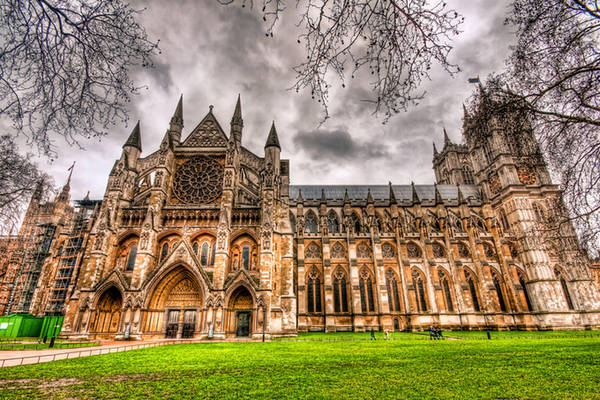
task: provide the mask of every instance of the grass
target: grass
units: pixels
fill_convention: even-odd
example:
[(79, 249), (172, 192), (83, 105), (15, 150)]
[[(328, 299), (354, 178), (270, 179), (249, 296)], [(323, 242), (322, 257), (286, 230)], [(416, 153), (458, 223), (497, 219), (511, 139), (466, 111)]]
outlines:
[(173, 345), (35, 365), (0, 369), (0, 399), (106, 399), (217, 398), (221, 399), (308, 398), (312, 399), (331, 398), (415, 398), (485, 399), (492, 398), (544, 399), (552, 398), (600, 399), (600, 338), (571, 334), (539, 340), (547, 333), (516, 339), (515, 333), (507, 332), (505, 337), (494, 340), (449, 340), (445, 341), (411, 340), (375, 341), (363, 340), (367, 334), (329, 334), (331, 338), (345, 339), (337, 341), (322, 341), (322, 334), (305, 334), (305, 341), (292, 342), (276, 341), (269, 343), (220, 343)]

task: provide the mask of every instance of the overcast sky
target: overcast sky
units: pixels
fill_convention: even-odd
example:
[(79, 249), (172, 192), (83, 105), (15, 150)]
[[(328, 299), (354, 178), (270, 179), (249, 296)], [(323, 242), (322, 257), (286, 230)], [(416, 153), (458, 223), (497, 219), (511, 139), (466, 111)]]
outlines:
[(136, 72), (136, 80), (149, 88), (133, 98), (130, 124), (115, 130), (101, 141), (81, 142), (86, 150), (70, 148), (57, 141), (59, 157), (52, 163), (42, 160), (39, 164), (53, 176), (57, 185), (63, 185), (68, 174), (67, 168), (76, 160), (71, 193), (73, 199), (82, 198), (89, 189), (91, 198), (102, 198), (109, 172), (136, 120), (140, 120), (144, 156), (156, 150), (166, 130), (180, 94), (184, 96), (184, 138), (196, 126), (213, 105), (215, 115), (228, 134), (237, 93), (241, 93), (244, 124), (243, 145), (261, 157), (271, 121), (275, 120), (282, 149), (282, 158), (290, 159), (292, 184), (378, 184), (433, 183), (432, 158), (432, 140), (442, 147), (442, 130), (445, 126), (452, 141), (461, 141), (462, 106), (474, 88), (467, 81), (468, 77), (480, 76), (483, 82), (488, 74), (502, 69), (513, 37), (509, 27), (502, 25), (509, 1), (448, 0), (449, 4), (466, 17), (460, 34), (456, 39), (449, 59), (463, 70), (453, 78), (438, 69), (434, 70), (431, 81), (425, 82), (423, 87), (428, 97), (417, 106), (394, 117), (385, 125), (362, 100), (370, 82), (353, 80), (346, 89), (333, 89), (330, 98), (331, 119), (319, 127), (322, 116), (320, 105), (312, 100), (309, 92), (287, 91), (294, 81), (293, 66), (302, 59), (302, 46), (297, 44), (293, 28), (297, 17), (293, 8), (288, 9), (273, 38), (266, 38), (261, 16), (255, 11), (237, 6), (218, 6), (214, 0), (163, 1), (155, 0), (142, 3), (148, 8), (141, 19), (150, 37), (160, 40), (161, 53), (153, 70)]

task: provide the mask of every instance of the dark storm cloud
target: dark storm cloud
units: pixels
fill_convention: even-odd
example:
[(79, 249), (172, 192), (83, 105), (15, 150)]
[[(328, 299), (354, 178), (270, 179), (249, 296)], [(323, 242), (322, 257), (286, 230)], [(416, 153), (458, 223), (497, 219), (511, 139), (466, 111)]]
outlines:
[(86, 150), (80, 151), (57, 141), (59, 156), (55, 162), (45, 166), (59, 185), (65, 181), (68, 167), (77, 159), (72, 185), (72, 198), (82, 198), (90, 188), (95, 199), (103, 196), (108, 175), (136, 121), (141, 119), (143, 157), (156, 150), (166, 130), (180, 94), (184, 95), (184, 138), (200, 122), (212, 104), (217, 118), (227, 133), (237, 94), (241, 92), (244, 123), (243, 145), (261, 157), (271, 121), (275, 120), (284, 158), (290, 159), (291, 178), (294, 183), (384, 183), (433, 182), (431, 165), (432, 140), (442, 147), (444, 126), (453, 141), (460, 141), (462, 105), (475, 87), (466, 82), (469, 77), (479, 75), (483, 81), (488, 73), (501, 70), (511, 37), (509, 28), (502, 24), (508, 2), (474, 2), (466, 0), (449, 0), (449, 5), (465, 15), (464, 32), (455, 39), (451, 59), (464, 70), (453, 78), (439, 68), (432, 70), (431, 81), (424, 81), (422, 88), (428, 96), (417, 106), (395, 116), (384, 125), (381, 116), (373, 115), (373, 105), (363, 100), (372, 98), (369, 76), (360, 75), (346, 81), (346, 89), (334, 81), (330, 91), (330, 119), (324, 122), (321, 105), (311, 99), (310, 91), (290, 91), (295, 75), (291, 67), (304, 60), (303, 47), (297, 44), (297, 17), (294, 6), (288, 7), (272, 38), (265, 37), (265, 25), (258, 11), (240, 7), (239, 1), (230, 6), (221, 6), (215, 1), (136, 1), (133, 7), (146, 9), (139, 21), (145, 26), (151, 40), (160, 39), (161, 54), (157, 56), (154, 70), (133, 71), (136, 83), (149, 87), (132, 98), (130, 122), (114, 127), (107, 138), (82, 143)]
[(390, 155), (383, 146), (377, 143), (359, 142), (354, 140), (346, 128), (340, 127), (333, 130), (314, 130), (309, 132), (301, 131), (293, 138), (294, 145), (304, 152), (313, 160), (328, 161), (334, 162), (340, 160), (352, 160), (355, 162), (376, 158), (386, 157)]

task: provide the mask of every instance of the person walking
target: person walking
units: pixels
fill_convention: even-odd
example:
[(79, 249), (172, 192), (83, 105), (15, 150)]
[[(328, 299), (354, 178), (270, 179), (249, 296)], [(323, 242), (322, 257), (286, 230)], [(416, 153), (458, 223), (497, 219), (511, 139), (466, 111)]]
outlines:
[(429, 330), (429, 334), (430, 340), (434, 340), (435, 338), (435, 331), (433, 326), (430, 326)]
[(389, 334), (389, 330), (387, 329), (386, 328), (384, 332), (385, 334), (385, 338), (383, 339), (388, 340), (390, 339)]
[(371, 328), (371, 335), (370, 340), (376, 340), (374, 332), (374, 330), (375, 329)]

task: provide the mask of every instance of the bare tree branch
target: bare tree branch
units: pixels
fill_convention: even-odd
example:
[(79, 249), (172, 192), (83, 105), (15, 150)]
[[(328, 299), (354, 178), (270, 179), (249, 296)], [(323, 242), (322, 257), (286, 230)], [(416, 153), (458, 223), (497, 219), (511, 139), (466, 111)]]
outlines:
[(9, 117), (18, 132), (22, 133), (45, 154), (51, 154), (53, 147), (52, 134), (63, 136), (70, 144), (78, 144), (78, 139), (106, 135), (109, 127), (127, 120), (126, 104), (132, 95), (140, 89), (129, 76), (129, 70), (136, 66), (148, 67), (152, 65), (152, 56), (158, 52), (158, 44), (148, 40), (145, 30), (134, 20), (141, 11), (132, 8), (119, 0), (7, 0), (0, 3), (0, 114)]
[[(373, 104), (375, 113), (383, 113), (385, 120), (422, 99), (425, 93), (418, 90), (423, 79), (428, 79), (431, 68), (435, 62), (452, 75), (459, 71), (459, 67), (447, 61), (452, 37), (459, 34), (458, 28), (464, 19), (455, 11), (447, 9), (443, 1), (432, 3), (422, 0), (298, 0), (295, 7), (298, 14), (298, 26), (301, 31), (297, 42), (304, 45), (307, 60), (293, 67), (296, 74), (296, 81), (292, 87), (297, 92), (310, 89), (312, 97), (322, 104), (325, 117), (328, 118), (329, 90), (336, 78), (344, 88), (348, 78), (352, 79), (361, 71), (369, 72), (371, 78), (372, 98), (366, 100)], [(262, 17), (267, 25), (266, 35), (271, 37), (281, 14), (286, 10), (285, 0), (260, 0)], [(254, 7), (255, 0), (239, 0), (240, 5)], [(221, 5), (235, 4), (237, 0), (217, 0)]]

